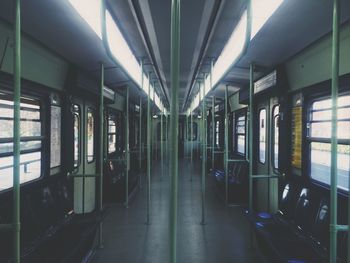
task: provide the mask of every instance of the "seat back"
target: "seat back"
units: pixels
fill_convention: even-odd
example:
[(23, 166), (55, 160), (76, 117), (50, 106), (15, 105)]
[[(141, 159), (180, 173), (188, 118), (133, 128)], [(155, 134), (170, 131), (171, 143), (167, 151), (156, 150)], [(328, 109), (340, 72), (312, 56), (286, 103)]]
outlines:
[(295, 213), (294, 218), (295, 223), (299, 229), (309, 233), (311, 232), (312, 224), (315, 217), (314, 211), (313, 210), (310, 189), (304, 188), (303, 188), (300, 193), (297, 204), (295, 209)]
[(294, 184), (290, 183), (287, 183), (284, 188), (280, 201), (279, 209), (278, 212), (287, 218), (290, 219), (294, 216), (295, 206), (296, 208), (297, 194), (297, 188)]
[(325, 248), (329, 247), (329, 229), (330, 217), (329, 204), (329, 200), (325, 198), (322, 198), (320, 202), (317, 214), (312, 229), (312, 237), (316, 240)]

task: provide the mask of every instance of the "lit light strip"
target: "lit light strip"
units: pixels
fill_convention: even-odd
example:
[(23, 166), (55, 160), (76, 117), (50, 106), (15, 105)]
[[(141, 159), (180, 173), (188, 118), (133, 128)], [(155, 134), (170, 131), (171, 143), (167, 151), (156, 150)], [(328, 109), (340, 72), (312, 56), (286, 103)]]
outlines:
[[(247, 27), (247, 11), (245, 11), (241, 17), (241, 18), (231, 35), (224, 48), (213, 67), (212, 74), (212, 87), (210, 87), (210, 76), (208, 75), (205, 80), (205, 96), (209, 93), (213, 87), (215, 87), (226, 74), (241, 53), (244, 47), (245, 38)], [(285, 0), (251, 0), (252, 8), (252, 25), (251, 40), (252, 40), (272, 15), (282, 3)], [(190, 107), (192, 111), (197, 108), (200, 103), (199, 98), (199, 94), (197, 94)]]
[[(142, 87), (141, 72), (142, 69), (138, 61), (134, 55), (116, 23), (108, 10), (106, 10), (106, 27), (108, 43), (112, 54), (132, 80), (140, 87)], [(101, 0), (69, 0), (70, 3), (83, 19), (90, 27), (94, 31), (98, 37), (102, 40), (101, 23)], [(143, 91), (153, 100), (154, 88), (152, 84), (148, 95), (148, 86), (143, 85)], [(159, 110), (164, 106), (157, 94), (154, 95), (154, 102), (159, 109)], [(148, 84), (148, 78), (144, 72), (142, 72), (144, 81), (144, 84)]]

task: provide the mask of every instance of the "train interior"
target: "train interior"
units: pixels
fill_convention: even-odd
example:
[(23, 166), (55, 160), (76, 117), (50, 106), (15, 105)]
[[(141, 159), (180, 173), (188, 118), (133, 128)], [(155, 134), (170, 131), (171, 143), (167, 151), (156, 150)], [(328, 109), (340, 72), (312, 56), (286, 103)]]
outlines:
[(181, 262), (227, 262), (350, 263), (350, 196), (350, 1), (346, 0), (126, 0), (58, 0), (42, 1), (0, 0), (0, 262), (142, 262), (146, 263)]

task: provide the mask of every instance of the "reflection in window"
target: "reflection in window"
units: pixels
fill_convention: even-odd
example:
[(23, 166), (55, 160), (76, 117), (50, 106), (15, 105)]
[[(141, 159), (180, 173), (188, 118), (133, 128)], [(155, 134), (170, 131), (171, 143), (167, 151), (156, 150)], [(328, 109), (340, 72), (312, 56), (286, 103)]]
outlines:
[(116, 152), (116, 135), (117, 137), (116, 130), (117, 132), (116, 124), (116, 120), (115, 116), (111, 115), (110, 115), (108, 119), (108, 153), (111, 154)]
[(279, 126), (279, 119), (280, 121), (279, 112), (279, 105), (276, 105), (273, 110), (273, 167), (276, 169), (280, 168), (279, 167)]
[(259, 160), (261, 163), (265, 163), (266, 159), (266, 109), (261, 109), (259, 113)]
[(93, 162), (94, 160), (94, 114), (91, 108), (88, 108), (87, 115), (87, 161), (89, 162)]
[[(308, 133), (308, 137), (310, 144), (310, 174), (311, 178), (325, 184), (330, 185), (331, 148), (331, 111), (332, 103), (331, 99), (324, 99), (313, 102), (309, 110)], [(338, 99), (338, 147), (337, 151), (338, 169), (338, 188), (344, 190), (348, 191), (349, 183), (350, 159), (350, 95), (345, 96), (340, 96)]]
[(80, 158), (80, 109), (78, 105), (74, 105), (73, 107), (74, 113), (74, 155), (74, 167), (77, 168), (79, 164)]
[(245, 147), (246, 129), (246, 118), (245, 114), (243, 115), (239, 115), (236, 122), (236, 152), (243, 155), (245, 154)]
[[(42, 126), (40, 101), (29, 98), (21, 98), (20, 109), (20, 134), (21, 138), (20, 147), (21, 151), (20, 158), (20, 183), (24, 183), (40, 177), (41, 173), (41, 149), (43, 137), (42, 134)], [(14, 118), (14, 107), (13, 96), (10, 94), (0, 93), (0, 176), (0, 190), (11, 188), (13, 185), (13, 150), (14, 144), (13, 140)]]

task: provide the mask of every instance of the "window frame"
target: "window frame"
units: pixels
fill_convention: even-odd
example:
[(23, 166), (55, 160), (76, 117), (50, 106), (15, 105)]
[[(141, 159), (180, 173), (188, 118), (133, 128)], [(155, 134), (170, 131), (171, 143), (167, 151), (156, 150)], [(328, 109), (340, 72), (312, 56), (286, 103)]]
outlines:
[[(50, 159), (45, 156), (45, 152), (50, 152), (47, 146), (47, 140), (50, 136), (49, 129), (46, 127), (49, 126), (50, 120), (47, 116), (47, 104), (44, 102), (46, 101), (44, 95), (39, 93), (29, 92), (24, 91), (21, 95), (20, 102), (20, 110), (26, 110), (35, 112), (39, 112), (39, 119), (28, 119), (20, 117), (20, 121), (31, 121), (40, 123), (40, 135), (34, 136), (21, 136), (20, 142), (31, 142), (40, 141), (40, 147), (31, 149), (21, 150), (20, 156), (25, 154), (36, 153), (40, 153), (40, 157), (39, 161), (40, 171), (39, 176), (33, 179), (27, 181), (21, 182), (21, 173), (20, 176), (20, 186), (32, 183), (40, 180), (44, 177), (45, 173), (49, 172), (50, 168)], [(13, 92), (5, 89), (0, 89), (0, 96), (4, 98), (2, 99), (14, 103)], [(7, 138), (1, 138), (0, 143), (14, 143), (13, 136), (12, 132), (12, 136)], [(14, 155), (13, 150), (9, 152), (0, 153), (0, 158), (12, 157), (12, 159)], [(39, 109), (32, 109), (21, 105), (23, 104), (30, 104), (37, 105)], [(14, 121), (13, 114), (12, 117), (0, 117), (0, 119), (11, 121)], [(12, 186), (7, 188), (1, 189), (0, 192), (9, 191), (13, 190), (13, 183)], [(36, 103), (31, 103), (31, 101), (35, 101)], [(12, 107), (14, 111), (14, 104)]]
[[(311, 176), (311, 156), (312, 152), (311, 143), (320, 143), (331, 144), (331, 136), (326, 138), (320, 137), (312, 137), (311, 132), (311, 124), (314, 123), (327, 122), (331, 122), (331, 120), (321, 120), (312, 121), (312, 113), (321, 111), (332, 110), (332, 106), (329, 108), (320, 109), (316, 110), (312, 110), (312, 106), (317, 102), (329, 99), (332, 97), (328, 94), (328, 95), (319, 96), (315, 97), (311, 97), (307, 104), (305, 104), (306, 110), (306, 115), (305, 130), (304, 137), (307, 144), (305, 148), (306, 148), (306, 154), (307, 158), (305, 158), (306, 173), (308, 178), (310, 179), (312, 183), (326, 188), (330, 190), (330, 184), (321, 181), (316, 179)], [(340, 145), (345, 145), (350, 146), (350, 139), (340, 139), (338, 138), (337, 142), (339, 146)], [(337, 187), (338, 192), (348, 194), (350, 189), (346, 190), (339, 187), (339, 180)], [(345, 96), (349, 96), (350, 94), (349, 92), (339, 92), (338, 98)], [(350, 106), (338, 106), (337, 110), (344, 108), (350, 108)], [(342, 117), (341, 121), (349, 121), (350, 118), (343, 119)]]
[[(258, 142), (258, 162), (261, 164), (265, 165), (266, 163), (266, 158), (267, 142), (266, 138), (267, 130), (267, 108), (265, 107), (263, 107), (259, 109), (258, 114), (258, 121), (259, 119), (258, 126), (258, 138), (257, 136)], [(265, 141), (264, 145), (265, 148), (264, 161), (261, 161), (260, 150), (260, 141), (261, 129), (260, 131), (261, 113), (263, 111), (265, 111), (265, 128), (264, 126), (265, 134)]]

